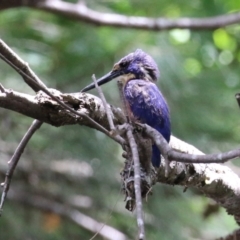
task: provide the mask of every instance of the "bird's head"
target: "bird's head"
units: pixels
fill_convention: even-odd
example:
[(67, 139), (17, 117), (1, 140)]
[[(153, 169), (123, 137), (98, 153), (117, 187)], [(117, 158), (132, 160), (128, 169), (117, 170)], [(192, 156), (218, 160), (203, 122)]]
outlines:
[[(142, 80), (156, 82), (159, 77), (160, 74), (157, 65), (151, 56), (147, 54), (140, 49), (137, 49), (136, 51), (127, 55), (114, 65), (112, 70), (101, 78), (97, 80), (98, 85), (101, 85), (110, 81), (120, 76), (121, 82), (122, 80), (124, 85), (127, 81), (134, 79), (140, 79)], [(95, 88), (95, 84), (93, 83), (84, 88), (82, 91), (83, 92), (87, 91), (91, 89)]]

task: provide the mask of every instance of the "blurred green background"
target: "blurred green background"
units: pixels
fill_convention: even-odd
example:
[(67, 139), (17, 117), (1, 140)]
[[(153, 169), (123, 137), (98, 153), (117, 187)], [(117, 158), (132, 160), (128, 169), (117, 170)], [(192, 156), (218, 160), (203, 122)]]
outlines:
[[(63, 92), (78, 92), (91, 81), (92, 73), (99, 77), (108, 72), (116, 61), (136, 48), (140, 48), (152, 55), (160, 67), (161, 78), (158, 84), (171, 107), (172, 134), (207, 153), (225, 151), (235, 148), (240, 140), (239, 127), (239, 111), (235, 96), (240, 86), (240, 24), (233, 25), (215, 30), (197, 31), (175, 29), (170, 31), (154, 32), (150, 31), (107, 27), (99, 27), (65, 18), (61, 16), (27, 8), (17, 8), (0, 12), (0, 36), (24, 61), (28, 62), (30, 66), (48, 87), (57, 89)], [(57, 128), (44, 124), (34, 136), (24, 153), (13, 179), (9, 196), (4, 207), (3, 215), (0, 220), (0, 239), (56, 240), (67, 239), (90, 239), (94, 233), (74, 223), (70, 219), (35, 205), (43, 199), (50, 201), (49, 208), (53, 207), (58, 203), (71, 206), (87, 216), (111, 226), (126, 234), (127, 239), (135, 239), (137, 229), (135, 215), (128, 212), (125, 208), (124, 197), (120, 192), (120, 172), (124, 163), (120, 147), (101, 133), (83, 126), (66, 126)], [(147, 239), (155, 240), (190, 239), (213, 239), (226, 235), (237, 228), (233, 218), (227, 215), (224, 209), (220, 209), (206, 218), (204, 214), (212, 202), (197, 192), (189, 190), (183, 194), (183, 188), (157, 184), (154, 188), (154, 193), (144, 205)], [(236, 0), (194, 0), (190, 1), (122, 0), (117, 1), (91, 0), (86, 4), (96, 11), (138, 16), (175, 18), (182, 17), (203, 17), (231, 13), (240, 9), (240, 1)], [(13, 153), (17, 144), (33, 120), (1, 108), (0, 113), (0, 181), (3, 181), (8, 161)], [(0, 61), (1, 83), (4, 87), (31, 94), (35, 93), (22, 81), (20, 76), (2, 61)], [(113, 81), (102, 88), (109, 103), (121, 107), (115, 82)], [(99, 235), (94, 239), (106, 239)], [(33, 195), (38, 199), (29, 201)]]

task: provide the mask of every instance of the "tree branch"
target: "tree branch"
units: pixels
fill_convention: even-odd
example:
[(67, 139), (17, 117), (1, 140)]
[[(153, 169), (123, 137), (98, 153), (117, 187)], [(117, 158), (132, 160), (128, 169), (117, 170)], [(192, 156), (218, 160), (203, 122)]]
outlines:
[[(60, 105), (44, 93), (40, 92), (35, 96), (27, 94), (21, 93), (8, 89), (4, 89), (4, 92), (0, 92), (0, 107), (15, 111), (29, 117), (34, 118), (57, 127), (59, 126), (66, 125), (78, 124), (88, 126), (92, 128), (96, 128), (87, 119), (79, 117), (73, 114), (71, 115), (66, 111), (64, 111)], [(73, 107), (78, 111), (83, 113), (87, 115), (103, 126), (108, 128), (108, 123), (106, 113), (101, 101), (99, 98), (90, 94), (82, 93), (63, 94), (56, 90), (52, 89), (50, 91), (56, 91), (66, 104)], [(114, 124), (119, 124), (124, 122), (124, 117), (119, 109), (114, 107), (110, 106), (111, 109), (114, 114), (113, 118)]]
[[(186, 164), (187, 171), (185, 171), (182, 165), (178, 162), (171, 162), (170, 166), (170, 170), (168, 178), (164, 177), (165, 166), (164, 162), (160, 167), (158, 174), (158, 181), (163, 183), (175, 185), (181, 185), (187, 187), (194, 187), (201, 191), (204, 195), (215, 200), (218, 204), (226, 209), (227, 213), (235, 217), (236, 222), (240, 225), (240, 178), (231, 169), (226, 166), (218, 164), (213, 163), (209, 164), (191, 164), (193, 163)], [(174, 137), (171, 137), (170, 145), (176, 150), (190, 154), (198, 154), (204, 154), (193, 146), (186, 143)]]
[(33, 135), (41, 126), (42, 124), (43, 123), (37, 120), (34, 120), (32, 124), (29, 129), (24, 136), (16, 149), (10, 161), (8, 162), (9, 166), (8, 171), (7, 169), (5, 180), (5, 181), (0, 185), (4, 187), (3, 190), (1, 198), (0, 207), (0, 216), (3, 209), (3, 205), (7, 195), (11, 181), (14, 171), (23, 152), (26, 146)]
[(111, 131), (112, 134), (114, 134), (115, 128), (112, 117), (112, 112), (111, 112), (109, 107), (107, 103), (104, 95), (102, 91), (100, 86), (98, 85), (95, 75), (92, 75), (92, 78), (94, 82), (95, 86), (96, 90), (97, 89), (99, 97), (100, 97), (106, 113), (109, 125), (109, 127)]
[(20, 1), (12, 0), (8, 1), (6, 0), (0, 2), (0, 10), (8, 9), (9, 8), (26, 6), (31, 7), (53, 13), (61, 15), (68, 18), (95, 25), (100, 26), (108, 26), (122, 28), (140, 29), (145, 30), (159, 31), (172, 29), (176, 28), (185, 29), (199, 30), (214, 29), (227, 26), (233, 24), (240, 23), (240, 12), (211, 17), (201, 18), (189, 18), (185, 17), (176, 19), (163, 18), (152, 18), (136, 16), (127, 16), (118, 14), (110, 13), (101, 13), (97, 11), (90, 9), (82, 3), (71, 3), (58, 0)]
[(26, 83), (36, 92), (40, 90), (42, 89), (40, 88), (46, 88), (45, 84), (40, 80), (37, 76), (30, 68), (27, 63), (22, 60), (4, 41), (0, 39), (0, 58), (8, 64), (20, 74), (23, 78)]
[(141, 126), (142, 126), (144, 130), (149, 137), (153, 139), (153, 140), (161, 151), (164, 157), (166, 158), (170, 161), (174, 161), (186, 163), (223, 163), (232, 159), (240, 157), (240, 149), (236, 149), (228, 151), (228, 152), (213, 154), (209, 154), (205, 155), (201, 154), (192, 154), (186, 153), (182, 151), (179, 149), (181, 151), (176, 151), (168, 145), (167, 141), (164, 138), (158, 131), (145, 124), (137, 124)]
[(150, 30), (158, 31), (163, 30), (178, 28), (185, 29), (196, 29), (200, 30), (207, 29), (214, 29), (236, 23), (240, 22), (240, 13), (235, 13), (227, 15), (223, 15), (215, 17), (203, 18), (182, 18), (176, 19), (158, 18), (138, 17), (119, 15), (121, 14), (102, 13), (92, 10), (88, 8), (83, 4), (73, 4), (61, 1), (55, 0), (56, 1), (50, 0), (39, 3), (36, 7), (41, 9), (68, 17), (77, 20), (82, 21), (99, 26), (108, 26), (126, 28), (130, 28)]
[(145, 238), (145, 230), (143, 218), (142, 198), (141, 189), (141, 184), (140, 167), (140, 163), (138, 151), (138, 148), (132, 132), (132, 126), (128, 125), (127, 128), (126, 132), (129, 144), (131, 148), (132, 155), (132, 159), (134, 164), (134, 187), (136, 203), (136, 207), (137, 223), (139, 232), (138, 236), (138, 240), (144, 240)]

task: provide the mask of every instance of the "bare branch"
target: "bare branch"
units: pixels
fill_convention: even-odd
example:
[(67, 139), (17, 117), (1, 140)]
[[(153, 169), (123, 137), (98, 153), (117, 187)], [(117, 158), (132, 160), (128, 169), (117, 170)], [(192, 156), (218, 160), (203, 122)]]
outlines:
[(175, 151), (171, 151), (169, 154), (169, 158), (172, 162), (173, 160), (175, 161), (187, 163), (223, 163), (233, 159), (238, 158), (240, 157), (240, 149), (236, 149), (227, 152), (214, 154), (200, 155), (191, 155), (184, 153), (180, 153)]
[[(86, 119), (79, 117), (75, 115), (69, 115), (69, 112), (63, 111), (61, 106), (44, 93), (40, 92), (35, 96), (30, 95), (21, 93), (8, 89), (4, 89), (4, 92), (0, 92), (0, 107), (15, 111), (29, 117), (37, 119), (44, 122), (55, 126), (59, 126), (73, 124), (78, 124), (85, 125), (90, 127), (95, 128), (95, 125), (94, 125)], [(105, 110), (100, 99), (91, 94), (81, 93), (63, 94), (58, 92), (57, 90), (51, 89), (51, 91), (57, 92), (64, 102), (70, 106), (73, 106), (78, 111), (82, 112), (92, 118), (104, 127), (108, 128), (108, 124)], [(115, 124), (119, 124), (124, 122), (124, 117), (120, 109), (111, 106), (111, 109), (114, 114), (113, 119)]]
[(32, 124), (22, 139), (14, 153), (11, 159), (8, 163), (9, 165), (9, 167), (7, 171), (4, 183), (3, 183), (0, 185), (4, 187), (3, 190), (3, 191), (0, 204), (0, 216), (3, 209), (3, 205), (8, 192), (12, 177), (16, 166), (26, 146), (30, 139), (37, 130), (41, 127), (42, 124), (43, 123), (37, 120), (34, 120)]
[(152, 138), (158, 147), (161, 151), (164, 157), (166, 156), (167, 160), (174, 161), (186, 163), (223, 163), (232, 159), (240, 157), (240, 149), (237, 149), (222, 153), (214, 154), (209, 154), (205, 155), (199, 154), (190, 154), (182, 152), (175, 151), (169, 146), (167, 142), (161, 134), (156, 130), (145, 124), (139, 124), (137, 125), (143, 126), (144, 129), (148, 135), (148, 136)]
[(134, 163), (134, 185), (136, 204), (136, 208), (137, 222), (139, 231), (138, 238), (140, 240), (144, 240), (145, 238), (145, 231), (143, 217), (142, 201), (141, 190), (141, 186), (140, 167), (140, 163), (139, 159), (138, 150), (136, 142), (132, 133), (132, 127), (129, 125), (128, 124), (127, 131), (127, 135), (131, 150), (132, 154), (132, 158)]
[(26, 6), (35, 8), (61, 15), (68, 18), (95, 25), (100, 26), (108, 26), (122, 28), (140, 29), (145, 30), (159, 31), (172, 29), (176, 28), (198, 30), (215, 29), (233, 24), (240, 23), (240, 12), (211, 17), (201, 18), (189, 18), (185, 17), (176, 19), (163, 18), (152, 18), (137, 16), (127, 16), (118, 14), (110, 13), (103, 13), (96, 11), (90, 9), (82, 3), (71, 3), (57, 0), (19, 1), (10, 0), (6, 1), (7, 0), (0, 2), (0, 11), (12, 7), (19, 7)]
[(177, 19), (159, 18), (138, 17), (132, 16), (126, 16), (118, 14), (102, 13), (92, 10), (88, 8), (83, 4), (73, 4), (61, 1), (54, 0), (46, 0), (48, 1), (41, 2), (35, 7), (41, 9), (55, 13), (60, 14), (67, 17), (99, 26), (110, 26), (115, 27), (130, 28), (150, 30), (158, 31), (163, 30), (178, 28), (185, 29), (196, 29), (200, 30), (209, 29), (214, 29), (236, 23), (240, 22), (240, 13), (234, 13), (226, 15), (222, 15), (214, 17), (202, 18), (181, 18)]
[(42, 89), (38, 86), (42, 86), (42, 88), (46, 88), (46, 86), (44, 84), (30, 68), (27, 63), (22, 60), (4, 41), (0, 39), (0, 58), (3, 60), (19, 73), (23, 78), (26, 83), (36, 92)]
[(100, 86), (98, 85), (95, 75), (93, 75), (92, 78), (95, 84), (95, 86), (98, 92), (100, 98), (101, 98), (103, 105), (105, 109), (109, 124), (110, 130), (113, 131), (115, 130), (115, 128), (112, 118), (112, 112), (110, 110), (109, 106), (108, 106), (105, 98)]

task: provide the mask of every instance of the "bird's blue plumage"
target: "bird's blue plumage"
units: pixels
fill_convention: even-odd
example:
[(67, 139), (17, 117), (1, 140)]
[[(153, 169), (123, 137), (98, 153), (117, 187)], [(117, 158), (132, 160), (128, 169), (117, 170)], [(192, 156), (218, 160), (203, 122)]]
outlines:
[[(152, 127), (162, 134), (165, 139), (169, 142), (170, 138), (170, 124), (169, 111), (168, 106), (164, 98), (158, 88), (155, 84), (151, 82), (138, 79), (134, 79), (127, 82), (124, 88), (123, 92), (128, 104), (131, 111), (135, 119), (142, 123), (145, 123)], [(153, 166), (158, 167), (160, 166), (161, 159), (160, 152), (155, 143), (152, 147), (152, 162)]]

